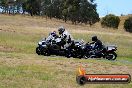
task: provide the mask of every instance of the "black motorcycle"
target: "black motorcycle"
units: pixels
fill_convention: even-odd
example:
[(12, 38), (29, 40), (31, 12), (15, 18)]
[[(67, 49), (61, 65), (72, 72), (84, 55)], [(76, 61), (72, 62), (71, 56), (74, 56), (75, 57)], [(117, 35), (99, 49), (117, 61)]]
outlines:
[(65, 53), (66, 49), (61, 48), (61, 45), (64, 45), (61, 43), (64, 43), (64, 41), (60, 38), (59, 37), (54, 40), (50, 39), (51, 38), (43, 40), (38, 43), (38, 47), (36, 49), (36, 53), (39, 55), (43, 55), (47, 56), (54, 55), (65, 56)]
[(66, 49), (66, 57), (68, 58), (72, 57), (75, 58), (81, 58), (79, 59), (83, 58), (85, 46), (84, 43), (83, 43), (80, 41), (72, 41), (70, 46)]
[[(84, 57), (85, 59), (90, 58), (101, 58), (101, 57), (105, 58), (109, 60), (115, 60), (117, 56), (118, 55), (114, 52), (117, 50), (117, 47), (113, 45), (103, 46), (101, 50), (99, 50), (93, 49), (94, 45), (93, 44), (89, 44), (85, 47), (88, 49), (84, 49), (88, 51), (85, 51)], [(90, 48), (90, 46), (91, 46), (91, 47)]]

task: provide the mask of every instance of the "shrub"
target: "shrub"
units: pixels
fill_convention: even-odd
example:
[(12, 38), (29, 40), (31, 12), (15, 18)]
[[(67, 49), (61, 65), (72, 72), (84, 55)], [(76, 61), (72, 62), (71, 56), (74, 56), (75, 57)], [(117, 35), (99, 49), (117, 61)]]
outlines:
[(131, 32), (132, 34), (132, 16), (130, 17), (129, 18), (125, 20), (124, 25), (124, 27), (127, 32)]
[(106, 16), (102, 18), (101, 23), (102, 27), (107, 27), (114, 28), (118, 28), (120, 21), (119, 17), (112, 14), (108, 14), (110, 15), (106, 15)]

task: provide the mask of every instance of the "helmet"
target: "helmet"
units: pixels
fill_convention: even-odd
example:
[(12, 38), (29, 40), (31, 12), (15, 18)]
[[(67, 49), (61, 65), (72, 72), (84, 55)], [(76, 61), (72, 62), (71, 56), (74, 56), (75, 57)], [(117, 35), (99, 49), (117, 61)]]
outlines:
[(92, 39), (92, 41), (97, 41), (98, 40), (97, 36), (93, 36)]
[(56, 31), (53, 31), (54, 34), (56, 34)]
[(59, 34), (62, 34), (65, 30), (65, 28), (63, 26), (58, 29)]
[(56, 31), (54, 31), (50, 33), (52, 34), (50, 35), (55, 36), (56, 35)]

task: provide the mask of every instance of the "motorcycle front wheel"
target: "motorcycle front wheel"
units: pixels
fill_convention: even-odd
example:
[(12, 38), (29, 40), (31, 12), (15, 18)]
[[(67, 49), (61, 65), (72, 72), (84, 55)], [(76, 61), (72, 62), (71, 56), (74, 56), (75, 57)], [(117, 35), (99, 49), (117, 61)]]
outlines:
[(36, 48), (36, 53), (39, 55), (41, 55), (41, 49), (40, 51), (39, 47)]
[(45, 51), (43, 48), (43, 55), (46, 56), (50, 56), (50, 54), (49, 50), (45, 49)]

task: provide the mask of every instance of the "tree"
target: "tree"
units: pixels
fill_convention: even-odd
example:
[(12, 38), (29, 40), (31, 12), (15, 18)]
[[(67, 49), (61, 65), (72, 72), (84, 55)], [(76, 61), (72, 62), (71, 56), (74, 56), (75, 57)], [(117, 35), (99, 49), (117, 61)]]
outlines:
[(28, 11), (26, 12), (30, 13), (31, 16), (36, 15), (40, 15), (41, 10), (40, 12), (41, 4), (41, 0), (26, 0), (23, 4), (22, 6), (24, 11)]
[(2, 13), (6, 12), (7, 2), (7, 0), (1, 0), (0, 3), (0, 8), (3, 10)]
[(100, 21), (99, 16), (96, 9), (97, 6), (94, 2), (94, 0), (92, 0), (89, 2), (86, 0), (81, 0), (80, 3), (80, 12), (79, 10), (80, 14), (80, 17), (79, 22), (81, 22), (87, 24), (87, 23), (91, 25), (99, 21), (99, 19)]
[(79, 23), (83, 23), (87, 24), (87, 23), (91, 25), (100, 20), (99, 17), (99, 16), (96, 10), (96, 6), (98, 6), (93, 2), (95, 1), (81, 0), (64, 0), (62, 14), (62, 16), (66, 23), (67, 19), (68, 20), (72, 21), (73, 24), (75, 24), (78, 22)]
[(1, 0), (0, 2), (0, 6), (3, 11), (1, 12), (4, 13), (14, 14), (15, 6), (15, 0)]
[(26, 0), (16, 0), (15, 5), (16, 3), (16, 11), (18, 14), (21, 13), (22, 10), (22, 6), (25, 1), (26, 3)]
[(41, 16), (45, 16), (51, 18), (49, 19), (53, 18), (62, 19), (66, 22), (68, 20), (72, 22), (73, 24), (80, 23), (90, 24), (91, 25), (97, 22), (98, 20), (99, 22), (99, 16), (96, 10), (97, 5), (94, 2), (94, 0), (88, 0), (90, 1), (86, 0), (9, 0), (14, 2), (14, 4), (13, 5), (9, 5), (8, 0), (1, 0), (0, 4), (1, 8), (5, 9), (2, 11), (6, 12), (10, 12), (8, 13), (12, 12), (15, 13), (13, 12), (20, 13), (22, 9), (23, 11), (23, 15), (26, 12), (32, 16), (36, 15)]
[(52, 12), (52, 7), (51, 3), (52, 5), (51, 0), (43, 0), (41, 4), (41, 7), (42, 15), (48, 16), (48, 17), (52, 18), (52, 14), (51, 16), (52, 13), (51, 10)]
[(0, 3), (0, 8), (1, 8), (3, 13), (13, 14), (17, 13), (21, 13), (20, 12), (22, 9), (22, 3), (26, 0), (1, 0)]
[(114, 28), (118, 28), (120, 21), (119, 17), (112, 14), (108, 14), (110, 15), (106, 15), (106, 16), (102, 18), (101, 23), (102, 27), (107, 27)]
[(125, 30), (128, 32), (132, 33), (132, 16), (130, 17), (129, 18), (125, 20), (124, 25)]

